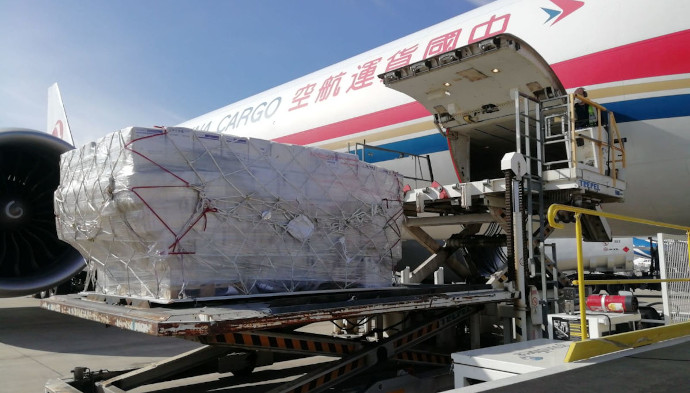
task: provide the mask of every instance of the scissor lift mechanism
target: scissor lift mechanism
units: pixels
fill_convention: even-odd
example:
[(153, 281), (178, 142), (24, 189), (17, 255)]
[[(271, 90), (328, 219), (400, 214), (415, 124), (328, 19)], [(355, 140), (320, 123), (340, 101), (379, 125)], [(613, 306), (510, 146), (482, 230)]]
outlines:
[[(111, 373), (95, 374), (91, 380), (53, 381), (46, 386), (49, 392), (77, 392), (96, 386), (99, 392), (122, 392), (179, 375), (189, 376), (188, 371), (196, 366), (213, 363), (222, 357), (247, 355), (247, 351), (267, 350), (280, 353), (303, 356), (326, 355), (340, 357), (338, 361), (329, 363), (270, 392), (319, 392), (390, 359), (405, 362), (420, 362), (448, 368), (450, 361), (449, 354), (438, 355), (414, 350), (416, 345), (465, 320), (481, 309), (484, 304), (511, 301), (514, 295), (507, 291), (492, 289), (488, 286), (443, 285), (436, 286), (398, 287), (379, 289), (360, 289), (203, 300), (175, 305), (161, 305), (129, 299), (90, 294), (57, 296), (40, 302), (43, 308), (125, 329), (157, 336), (178, 337), (203, 343), (204, 347), (141, 369), (121, 374)], [(295, 332), (289, 330), (315, 322), (364, 318), (380, 318), (387, 313), (418, 313), (425, 312), (424, 322), (413, 324), (385, 338), (379, 333), (377, 340), (345, 339), (328, 336)]]

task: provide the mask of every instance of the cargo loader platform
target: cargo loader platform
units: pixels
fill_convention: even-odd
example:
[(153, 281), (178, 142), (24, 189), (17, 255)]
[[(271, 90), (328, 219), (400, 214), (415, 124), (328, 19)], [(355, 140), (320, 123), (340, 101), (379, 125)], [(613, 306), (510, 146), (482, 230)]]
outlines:
[(262, 329), (282, 328), (322, 321), (362, 317), (385, 313), (440, 309), (499, 302), (510, 301), (515, 294), (502, 290), (495, 290), (487, 285), (459, 285), (397, 287), (373, 289), (358, 289), (275, 294), (240, 297), (198, 299), (194, 302), (179, 303), (167, 306), (125, 297), (107, 297), (101, 294), (84, 293), (58, 296), (42, 300), (41, 305), (45, 309), (90, 320), (125, 329), (158, 336), (171, 336), (184, 337)]
[[(86, 378), (52, 381), (45, 387), (48, 392), (83, 392), (95, 388), (102, 392), (121, 392), (161, 381), (189, 377), (189, 369), (196, 370), (194, 376), (218, 372), (231, 372), (235, 375), (248, 375), (255, 367), (289, 359), (321, 355), (339, 358), (275, 389), (270, 392), (315, 392), (322, 391), (354, 376), (392, 364), (412, 363), (421, 364), (430, 372), (446, 377), (450, 375), (450, 353), (430, 352), (421, 344), (473, 317), (488, 303), (511, 302), (517, 295), (508, 291), (493, 289), (487, 285), (452, 284), (435, 286), (408, 286), (373, 289), (357, 289), (246, 296), (221, 299), (213, 298), (169, 304), (159, 304), (131, 298), (112, 297), (91, 293), (58, 296), (43, 300), (40, 305), (46, 309), (125, 329), (157, 336), (172, 336), (207, 344), (203, 347), (138, 370), (127, 372), (90, 373)], [(357, 327), (362, 318), (367, 325), (374, 320), (376, 327), (368, 332), (336, 337), (330, 334), (313, 334), (295, 330), (300, 327), (324, 320)], [(384, 320), (398, 317), (400, 322), (385, 325)]]
[[(519, 38), (508, 34), (499, 35), (383, 73), (378, 76), (386, 86), (413, 98), (431, 113), (436, 130), (447, 142), (454, 173), (424, 185), (417, 181), (404, 187), (403, 206), (406, 232), (431, 254), (424, 262), (401, 272), (401, 282), (428, 282), (430, 275), (441, 267), (462, 278), (488, 277), (512, 287), (521, 296), (514, 306), (515, 340), (543, 338), (541, 315), (558, 311), (559, 286), (570, 286), (569, 278), (559, 270), (555, 256), (547, 255), (545, 242), (555, 229), (546, 220), (545, 212), (553, 203), (600, 210), (604, 204), (623, 202), (627, 188), (625, 140), (618, 129), (614, 113), (577, 91), (569, 94), (554, 71), (535, 49)], [(612, 231), (607, 221), (598, 217), (587, 217), (582, 221), (585, 241), (611, 242)], [(572, 215), (563, 214), (557, 218), (562, 222), (575, 222)], [(585, 119), (581, 113), (583, 108), (593, 115)], [(530, 293), (538, 294), (529, 300)]]

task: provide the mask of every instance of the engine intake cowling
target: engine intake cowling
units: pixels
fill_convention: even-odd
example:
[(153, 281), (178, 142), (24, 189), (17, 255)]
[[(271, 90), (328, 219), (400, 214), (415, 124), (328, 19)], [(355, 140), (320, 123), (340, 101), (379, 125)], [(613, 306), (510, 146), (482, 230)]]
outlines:
[(56, 230), (53, 197), (60, 180), (59, 165), (60, 154), (74, 148), (65, 141), (43, 132), (25, 129), (1, 129), (0, 134), (0, 297), (19, 296), (36, 293), (56, 286), (68, 280), (85, 267), (84, 259), (74, 248), (58, 239)]

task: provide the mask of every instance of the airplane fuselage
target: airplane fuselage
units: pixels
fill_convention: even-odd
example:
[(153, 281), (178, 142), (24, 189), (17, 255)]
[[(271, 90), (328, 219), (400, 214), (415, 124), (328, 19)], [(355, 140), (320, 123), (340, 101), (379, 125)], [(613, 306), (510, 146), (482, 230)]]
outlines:
[[(690, 223), (686, 199), (690, 191), (690, 134), (686, 126), (690, 112), (690, 52), (686, 50), (690, 41), (690, 31), (685, 17), (690, 6), (682, 1), (666, 1), (650, 7), (648, 2), (623, 0), (596, 1), (546, 0), (519, 1), (505, 0), (492, 3), (262, 93), (185, 122), (181, 126), (210, 131), (275, 140), (279, 142), (316, 146), (341, 151), (352, 150), (355, 143), (365, 143), (409, 153), (430, 155), (436, 180), (443, 184), (458, 182), (449, 158), (447, 141), (438, 133), (427, 110), (407, 96), (385, 87), (377, 76), (393, 69), (503, 33), (512, 34), (530, 44), (549, 64), (567, 91), (585, 86), (591, 98), (615, 113), (627, 152), (625, 176), (628, 186), (624, 203), (604, 207), (618, 213), (678, 224)], [(383, 154), (368, 160), (393, 169), (405, 171), (404, 162)], [(643, 228), (613, 224), (617, 236), (645, 233)], [(497, 68), (510, 66), (498, 64)]]

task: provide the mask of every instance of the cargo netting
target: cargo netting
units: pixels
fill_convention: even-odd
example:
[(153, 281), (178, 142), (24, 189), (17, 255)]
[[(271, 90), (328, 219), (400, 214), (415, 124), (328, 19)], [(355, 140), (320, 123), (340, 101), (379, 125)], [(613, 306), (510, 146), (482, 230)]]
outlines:
[(79, 250), (88, 261), (88, 274), (98, 293), (168, 300), (204, 297), (363, 287), (391, 286), (394, 265), (401, 257), (402, 191), (400, 175), (360, 161), (354, 155), (321, 149), (180, 128), (132, 128), (121, 130), (63, 155), (61, 159), (61, 182), (54, 196), (58, 236)]

